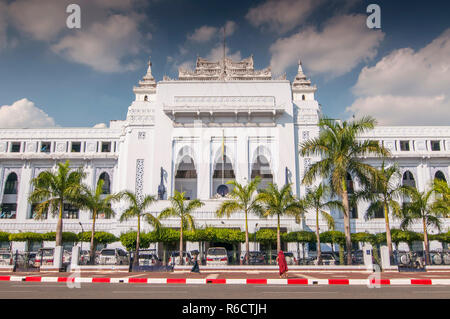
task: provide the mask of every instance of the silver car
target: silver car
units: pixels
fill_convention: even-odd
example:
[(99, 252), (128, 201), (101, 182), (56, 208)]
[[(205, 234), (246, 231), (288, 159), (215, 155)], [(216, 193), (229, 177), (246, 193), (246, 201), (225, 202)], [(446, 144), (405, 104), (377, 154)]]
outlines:
[(99, 255), (96, 259), (97, 259), (97, 263), (103, 265), (124, 265), (128, 264), (128, 259), (127, 254), (124, 250), (117, 248), (105, 248), (107, 249), (102, 249)]

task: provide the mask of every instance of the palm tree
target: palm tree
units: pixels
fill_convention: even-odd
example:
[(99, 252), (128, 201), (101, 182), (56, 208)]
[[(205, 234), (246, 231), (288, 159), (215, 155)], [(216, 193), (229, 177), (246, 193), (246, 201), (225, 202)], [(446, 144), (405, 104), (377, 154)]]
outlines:
[(183, 228), (191, 229), (195, 231), (195, 223), (193, 218), (192, 213), (195, 209), (199, 208), (205, 204), (198, 199), (190, 200), (185, 199), (185, 192), (180, 193), (176, 189), (173, 196), (169, 198), (172, 206), (165, 209), (159, 214), (158, 218), (163, 219), (169, 217), (176, 217), (180, 218), (180, 266), (183, 261)]
[(246, 185), (243, 185), (234, 180), (226, 183), (235, 186), (229, 194), (232, 199), (223, 202), (216, 212), (217, 217), (221, 218), (225, 215), (229, 218), (233, 213), (240, 212), (244, 212), (245, 218), (245, 245), (247, 254), (245, 255), (247, 265), (248, 263), (249, 242), (248, 225), (248, 214), (251, 213), (262, 216), (263, 212), (263, 208), (260, 204), (260, 200), (254, 195), (257, 191), (257, 187), (261, 180), (262, 179), (258, 176)]
[(95, 189), (91, 189), (87, 186), (83, 184), (83, 190), (81, 196), (77, 201), (79, 207), (84, 209), (88, 209), (92, 214), (92, 226), (90, 244), (90, 263), (92, 264), (94, 261), (95, 249), (94, 245), (95, 229), (95, 225), (98, 214), (104, 214), (108, 218), (116, 215), (111, 206), (112, 202), (119, 200), (121, 194), (114, 194), (104, 195), (103, 187), (104, 183), (104, 179), (98, 179), (97, 185)]
[(140, 198), (134, 193), (130, 191), (122, 191), (118, 196), (120, 199), (125, 198), (129, 203), (128, 209), (127, 207), (120, 217), (119, 221), (122, 222), (129, 219), (137, 217), (137, 229), (136, 248), (135, 257), (133, 263), (137, 266), (139, 257), (140, 237), (140, 224), (141, 218), (146, 218), (147, 222), (154, 227), (157, 232), (160, 228), (160, 221), (150, 213), (146, 211), (156, 200), (156, 196), (147, 195)]
[(286, 184), (279, 190), (276, 184), (269, 183), (268, 187), (260, 192), (257, 197), (263, 203), (264, 217), (271, 216), (277, 216), (277, 251), (281, 251), (280, 228), (280, 217), (284, 215), (290, 215), (298, 218), (298, 217), (303, 215), (304, 211), (302, 203), (294, 198), (291, 193), (291, 184)]
[(358, 135), (374, 128), (376, 121), (370, 117), (365, 117), (361, 119), (349, 122), (345, 121), (341, 122), (326, 118), (320, 119), (319, 124), (321, 131), (318, 137), (302, 143), (300, 152), (302, 156), (318, 156), (321, 158), (317, 163), (312, 164), (304, 176), (303, 183), (308, 184), (312, 184), (317, 177), (328, 178), (333, 192), (339, 195), (342, 200), (344, 215), (344, 226), (346, 241), (347, 253), (347, 263), (351, 264), (351, 245), (350, 217), (349, 196), (347, 186), (346, 178), (349, 173), (354, 176), (363, 184), (367, 183), (367, 177), (375, 170), (372, 166), (363, 162), (361, 157), (370, 155), (381, 156), (389, 156), (390, 152), (379, 144), (377, 141), (369, 140), (358, 140)]
[[(38, 177), (32, 179), (31, 183), (33, 188), (32, 192), (29, 196), (29, 201), (32, 203), (38, 203), (36, 207), (36, 219), (41, 219), (46, 212), (51, 211), (54, 215), (58, 213), (58, 218), (55, 243), (56, 247), (62, 246), (63, 216), (64, 203), (69, 203), (74, 204), (81, 193), (82, 189), (82, 180), (86, 175), (81, 167), (71, 172), (69, 160), (64, 163), (58, 163), (56, 172), (46, 171), (40, 173)], [(57, 263), (59, 264), (63, 261), (61, 260)]]
[(381, 168), (375, 170), (370, 182), (361, 193), (362, 197), (371, 202), (366, 212), (366, 217), (370, 219), (375, 217), (380, 212), (382, 212), (385, 220), (386, 238), (390, 258), (393, 258), (393, 251), (389, 215), (390, 211), (396, 217), (400, 216), (401, 208), (399, 201), (404, 193), (402, 185), (398, 182), (401, 177), (401, 174), (397, 164), (391, 166), (386, 169), (384, 161), (383, 162)]
[(305, 209), (311, 209), (315, 211), (316, 227), (317, 255), (317, 261), (318, 265), (322, 264), (321, 255), (320, 238), (319, 215), (326, 220), (329, 230), (334, 230), (335, 223), (333, 217), (328, 213), (324, 211), (324, 209), (331, 208), (336, 208), (341, 209), (342, 205), (339, 201), (330, 200), (328, 201), (325, 200), (330, 197), (331, 189), (328, 185), (321, 184), (311, 189), (308, 189), (305, 196), (303, 200)]
[(441, 221), (438, 217), (446, 217), (450, 216), (450, 211), (443, 211), (439, 209), (436, 209), (435, 204), (432, 200), (434, 190), (432, 189), (427, 191), (421, 192), (414, 187), (404, 186), (405, 191), (410, 201), (404, 202), (403, 208), (401, 214), (402, 221), (400, 227), (405, 230), (418, 219), (422, 221), (426, 258), (426, 262), (429, 266), (430, 263), (428, 235), (427, 226), (435, 226), (440, 232), (441, 226)]
[(450, 212), (450, 188), (446, 181), (444, 180), (435, 179), (435, 180), (432, 186), (433, 186), (433, 190), (435, 194), (435, 204), (434, 202), (435, 209), (444, 212)]

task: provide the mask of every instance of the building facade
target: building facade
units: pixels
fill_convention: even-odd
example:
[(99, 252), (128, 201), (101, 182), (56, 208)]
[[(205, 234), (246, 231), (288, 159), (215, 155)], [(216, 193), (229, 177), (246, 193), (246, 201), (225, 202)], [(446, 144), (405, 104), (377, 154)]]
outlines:
[[(34, 219), (33, 206), (26, 200), (32, 190), (31, 179), (38, 176), (42, 171), (56, 168), (57, 163), (70, 160), (72, 167), (83, 167), (87, 173), (86, 183), (94, 188), (99, 178), (104, 180), (105, 193), (131, 190), (142, 196), (146, 194), (157, 195), (159, 199), (152, 209), (154, 215), (171, 204), (168, 200), (175, 190), (186, 192), (186, 198), (200, 198), (206, 204), (194, 213), (197, 227), (208, 226), (244, 229), (243, 214), (236, 214), (229, 218), (217, 219), (215, 212), (230, 190), (226, 182), (233, 179), (244, 184), (256, 176), (262, 176), (261, 188), (271, 182), (281, 185), (291, 182), (296, 196), (302, 197), (306, 188), (301, 183), (305, 170), (318, 158), (304, 158), (299, 156), (299, 144), (318, 135), (321, 109), (315, 97), (316, 88), (306, 76), (299, 62), (296, 78), (291, 82), (284, 77), (274, 79), (269, 68), (255, 71), (252, 56), (241, 61), (234, 61), (228, 58), (214, 63), (198, 57), (195, 71), (180, 69), (178, 79), (165, 78), (157, 83), (153, 76), (150, 61), (146, 74), (134, 89), (135, 99), (130, 106), (125, 120), (111, 121), (108, 128), (0, 129), (0, 195), (2, 202), (0, 230), (10, 232), (26, 231), (45, 232), (56, 230), (57, 218), (50, 215), (39, 221)], [(450, 181), (450, 126), (422, 127), (389, 127), (379, 126), (360, 138), (381, 141), (392, 153), (391, 161), (398, 162), (403, 174), (402, 183), (414, 185), (420, 190), (426, 189), (435, 177)], [(366, 202), (352, 212), (351, 228), (353, 232), (366, 231), (372, 233), (385, 231), (384, 218), (365, 219)], [(116, 217), (108, 219), (100, 217), (96, 224), (98, 230), (111, 232), (117, 235), (135, 229), (136, 221), (119, 222), (119, 216), (128, 203), (120, 202), (114, 206)], [(91, 228), (92, 220), (89, 212), (79, 211), (67, 204), (64, 209), (64, 231), (80, 232)], [(299, 224), (292, 218), (281, 218), (282, 231), (315, 230), (314, 216), (312, 212)], [(249, 231), (276, 227), (275, 219), (250, 216)], [(336, 222), (336, 230), (343, 230), (343, 216), (338, 212), (331, 212)], [(163, 223), (170, 227), (179, 227), (178, 219), (167, 219)], [(367, 162), (377, 166), (382, 165), (379, 158), (365, 158)], [(399, 228), (399, 222), (394, 219), (391, 226)], [(326, 231), (326, 223), (323, 219), (321, 229)], [(143, 225), (143, 230), (151, 230), (150, 225)], [(447, 229), (450, 221), (445, 219), (444, 224)], [(259, 248), (253, 242), (252, 249)]]

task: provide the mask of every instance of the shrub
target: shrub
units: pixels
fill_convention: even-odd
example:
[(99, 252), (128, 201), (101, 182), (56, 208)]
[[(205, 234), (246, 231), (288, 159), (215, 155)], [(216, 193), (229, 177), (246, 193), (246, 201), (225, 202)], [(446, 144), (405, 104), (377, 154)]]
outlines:
[(44, 237), (42, 233), (24, 232), (22, 233), (13, 233), (9, 235), (9, 240), (12, 241), (37, 241), (35, 242), (43, 241), (44, 239)]
[[(65, 242), (76, 242), (78, 241), (78, 237), (76, 233), (70, 232), (62, 232), (62, 240)], [(47, 241), (55, 241), (56, 239), (56, 232), (50, 232), (42, 234), (42, 240)]]
[(256, 237), (248, 236), (251, 238), (249, 239), (256, 238), (256, 241), (262, 243), (272, 243), (277, 241), (277, 233), (275, 230), (271, 229), (260, 229), (254, 234), (252, 235)]
[[(136, 244), (137, 232), (133, 231), (131, 232), (123, 233), (121, 234), (119, 239), (123, 246), (124, 246), (129, 250), (133, 250), (136, 248)], [(146, 233), (140, 233), (140, 248), (148, 248), (150, 244), (149, 237)]]
[(376, 241), (376, 236), (372, 234), (365, 232), (360, 232), (356, 233), (352, 233), (351, 235), (351, 238), (352, 242), (372, 243)]
[(0, 242), (5, 242), (9, 241), (9, 237), (10, 233), (4, 232), (0, 232)]
[[(94, 242), (98, 244), (106, 244), (118, 241), (118, 238), (112, 234), (108, 232), (98, 231), (100, 232), (95, 232), (94, 238)], [(77, 238), (78, 241), (89, 242), (90, 242), (91, 238), (91, 232), (89, 231), (85, 231), (87, 232), (78, 233)]]
[(342, 245), (345, 244), (345, 235), (343, 232), (337, 231), (328, 231), (321, 233), (320, 236), (321, 243), (329, 243), (334, 244), (334, 243)]
[(308, 231), (298, 231), (296, 232), (284, 233), (280, 235), (283, 242), (288, 242), (311, 243), (316, 242), (316, 236), (314, 232)]

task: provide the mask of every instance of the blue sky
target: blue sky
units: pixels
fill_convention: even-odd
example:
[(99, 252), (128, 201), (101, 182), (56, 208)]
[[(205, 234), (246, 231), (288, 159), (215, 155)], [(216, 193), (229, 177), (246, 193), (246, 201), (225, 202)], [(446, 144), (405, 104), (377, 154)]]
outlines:
[[(272, 65), (273, 73), (285, 73), (291, 81), (296, 73), (296, 60), (302, 59), (305, 72), (318, 87), (317, 98), (325, 114), (331, 117), (347, 119), (353, 114), (359, 116), (367, 114), (375, 116), (382, 125), (450, 125), (450, 30), (450, 1), (387, 1), (329, 0), (195, 1), (71, 0), (26, 0), (12, 1), (0, 0), (0, 127), (33, 127), (54, 125), (76, 127), (107, 123), (112, 119), (124, 119), (133, 97), (132, 88), (145, 73), (147, 58), (151, 55), (154, 77), (160, 81), (165, 74), (176, 79), (178, 66), (190, 67), (198, 56), (215, 58), (222, 41), (220, 29), (227, 23), (227, 47), (229, 56), (243, 59), (253, 53), (256, 69)], [(369, 3), (377, 3), (381, 9), (381, 30), (370, 30), (365, 26), (366, 8)], [(69, 3), (78, 3), (81, 8), (81, 30), (69, 29), (64, 25), (68, 15), (64, 10)]]

